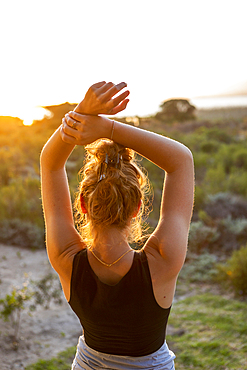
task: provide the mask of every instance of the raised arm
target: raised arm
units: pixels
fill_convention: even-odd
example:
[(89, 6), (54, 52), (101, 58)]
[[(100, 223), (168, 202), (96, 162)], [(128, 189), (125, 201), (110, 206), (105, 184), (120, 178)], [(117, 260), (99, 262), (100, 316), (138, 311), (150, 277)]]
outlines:
[[(131, 148), (163, 169), (166, 173), (162, 197), (159, 224), (144, 248), (148, 251), (159, 254), (166, 263), (166, 268), (171, 271), (167, 274), (175, 277), (181, 269), (185, 258), (187, 247), (188, 234), (192, 211), (193, 203), (194, 177), (192, 152), (185, 145), (161, 135), (115, 121), (114, 126), (112, 121), (105, 118), (101, 121), (96, 117), (90, 122), (86, 116), (81, 116), (75, 113), (70, 113), (63, 125), (62, 134), (63, 140), (70, 143), (77, 143), (81, 145), (85, 145), (99, 138), (110, 138), (126, 147)], [(68, 126), (73, 125), (73, 118), (78, 121), (75, 130)]]
[[(63, 287), (68, 286), (71, 274), (73, 255), (85, 246), (82, 241), (74, 226), (73, 215), (69, 187), (65, 168), (65, 164), (69, 156), (77, 143), (67, 143), (61, 139), (61, 126), (52, 136), (45, 145), (41, 154), (41, 182), (42, 198), (46, 229), (46, 241), (48, 254), (51, 264), (58, 273), (60, 277)], [(124, 82), (117, 85), (110, 83), (101, 82), (92, 86), (87, 92), (83, 101), (78, 105), (76, 109), (85, 113), (90, 114), (89, 119), (94, 117), (94, 115), (103, 113), (112, 114), (122, 110), (127, 105), (128, 101), (126, 97), (129, 93), (128, 91), (121, 94), (117, 97), (114, 96), (127, 86)], [(64, 291), (69, 291), (66, 287)]]

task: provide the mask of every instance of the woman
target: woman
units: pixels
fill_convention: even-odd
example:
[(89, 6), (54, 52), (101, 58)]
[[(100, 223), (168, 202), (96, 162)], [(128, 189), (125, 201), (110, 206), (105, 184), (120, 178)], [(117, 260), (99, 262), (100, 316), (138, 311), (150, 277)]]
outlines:
[[(45, 145), (41, 155), (42, 195), (45, 219), (48, 256), (53, 267), (59, 275), (66, 299), (81, 321), (84, 335), (80, 337), (72, 369), (174, 369), (174, 354), (168, 349), (165, 339), (166, 326), (174, 295), (177, 277), (185, 259), (187, 246), (188, 233), (192, 211), (194, 179), (192, 154), (185, 146), (169, 138), (103, 117), (97, 114), (115, 114), (126, 108), (128, 101), (128, 91), (118, 94), (126, 85), (101, 82), (92, 86), (76, 109), (65, 116), (62, 124)], [(137, 152), (166, 171), (158, 225), (140, 252), (134, 251), (129, 244), (129, 240), (139, 236), (138, 221), (144, 205), (145, 176), (133, 160), (133, 151)], [(80, 234), (75, 230), (69, 189), (65, 168), (65, 164), (75, 145), (86, 145), (87, 154), (83, 175), (75, 205), (77, 212)]]

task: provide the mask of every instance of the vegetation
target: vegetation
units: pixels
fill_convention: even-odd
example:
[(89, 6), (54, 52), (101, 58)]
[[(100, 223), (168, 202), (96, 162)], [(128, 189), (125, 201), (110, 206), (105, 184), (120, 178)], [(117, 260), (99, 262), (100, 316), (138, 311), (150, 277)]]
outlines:
[(0, 311), (0, 317), (4, 319), (4, 321), (10, 321), (14, 331), (13, 334), (13, 344), (16, 349), (18, 346), (18, 336), (20, 327), (21, 319), (21, 313), (25, 308), (26, 302), (32, 298), (33, 294), (28, 285), (26, 281), (21, 288), (14, 288), (10, 294), (7, 294), (5, 298), (0, 299), (0, 303), (3, 307), (2, 311)]
[(246, 342), (247, 328), (247, 317), (246, 304), (242, 302), (236, 301), (207, 293), (187, 298), (176, 303), (172, 309), (172, 314), (169, 321), (170, 325), (174, 328), (173, 334), (167, 336), (167, 341), (169, 345), (178, 355), (175, 361), (177, 370), (199, 369), (202, 370), (223, 370), (228, 369), (235, 370), (244, 370), (247, 366), (247, 346)]
[[(220, 292), (229, 293), (232, 300), (216, 296), (204, 295), (187, 298), (174, 305), (170, 323), (176, 328), (182, 328), (185, 333), (175, 334), (169, 338), (179, 356), (177, 362), (177, 369), (245, 369), (246, 347), (246, 318), (245, 313), (247, 293), (247, 170), (247, 150), (246, 146), (247, 128), (247, 108), (201, 111), (197, 112), (192, 108), (188, 111), (191, 116), (184, 117), (175, 115), (166, 118), (168, 106), (161, 106), (161, 116), (134, 119), (122, 118), (121, 121), (158, 132), (180, 141), (189, 147), (193, 153), (195, 165), (195, 207), (190, 230), (188, 252), (185, 265), (178, 280), (178, 296), (186, 294), (195, 287), (200, 290), (202, 284)], [(47, 107), (54, 114), (52, 118), (36, 122), (30, 127), (25, 127), (20, 120), (9, 117), (0, 117), (0, 242), (31, 248), (44, 248), (44, 224), (40, 196), (39, 157), (42, 147), (48, 138), (59, 125), (63, 115), (74, 107), (68, 104), (60, 106)], [(148, 171), (153, 190), (153, 211), (149, 217), (150, 231), (156, 226), (159, 215), (159, 206), (164, 177), (164, 172), (143, 158), (140, 162)], [(82, 147), (77, 147), (67, 162), (67, 167), (72, 199), (77, 188), (79, 171), (83, 163), (84, 151)], [(29, 369), (67, 369), (71, 361), (68, 356), (63, 354), (58, 359), (40, 363)], [(39, 298), (42, 302), (47, 293), (56, 297), (56, 292), (49, 288), (50, 281), (43, 281), (44, 290), (39, 291)], [(17, 291), (9, 294), (9, 300), (17, 298)], [(180, 103), (181, 113), (187, 113)]]
[(165, 101), (160, 105), (161, 111), (156, 114), (156, 118), (162, 121), (166, 121), (171, 122), (175, 120), (182, 121), (184, 121), (195, 118), (195, 106), (194, 106), (186, 99), (170, 99)]
[(35, 364), (30, 365), (25, 368), (25, 370), (69, 370), (71, 367), (72, 362), (75, 355), (75, 347), (71, 347), (64, 351), (60, 353), (59, 353), (57, 357), (49, 360), (40, 360)]
[(29, 311), (30, 313), (36, 309), (38, 305), (42, 306), (46, 309), (48, 309), (51, 302), (59, 305), (62, 304), (61, 294), (62, 292), (61, 287), (57, 275), (50, 273), (39, 281), (29, 281), (28, 274), (22, 286), (23, 287), (14, 287), (11, 292), (11, 293), (0, 299), (0, 304), (3, 308), (0, 312), (0, 318), (4, 319), (4, 321), (9, 321), (13, 330), (13, 339), (12, 343), (15, 349), (18, 349), (19, 335), (19, 331), (21, 323), (22, 313), (25, 311)]
[(242, 247), (238, 250), (233, 252), (232, 256), (223, 264), (218, 264), (218, 272), (217, 276), (218, 280), (224, 284), (228, 288), (232, 289), (237, 297), (247, 297), (247, 247)]

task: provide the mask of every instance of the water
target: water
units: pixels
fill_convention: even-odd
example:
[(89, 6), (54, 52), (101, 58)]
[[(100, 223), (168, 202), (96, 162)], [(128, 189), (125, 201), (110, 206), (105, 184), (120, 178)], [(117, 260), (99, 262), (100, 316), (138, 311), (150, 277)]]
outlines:
[(190, 99), (190, 101), (196, 108), (201, 109), (210, 109), (219, 108), (240, 107), (247, 107), (247, 95), (242, 95), (244, 96), (229, 96), (223, 97), (225, 96), (217, 97), (210, 97), (194, 98)]

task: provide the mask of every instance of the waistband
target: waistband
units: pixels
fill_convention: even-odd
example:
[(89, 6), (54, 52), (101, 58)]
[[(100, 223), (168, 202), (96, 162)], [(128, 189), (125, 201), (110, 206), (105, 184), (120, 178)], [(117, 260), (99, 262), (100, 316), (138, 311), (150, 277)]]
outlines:
[(83, 334), (79, 339), (77, 347), (77, 351), (71, 370), (97, 370), (101, 369), (116, 370), (122, 370), (145, 369), (152, 370), (150, 369), (161, 370), (171, 370), (175, 369), (174, 364), (175, 354), (171, 350), (170, 351), (165, 341), (160, 349), (150, 355), (138, 357), (122, 356), (107, 354), (96, 351), (91, 348), (85, 343)]

